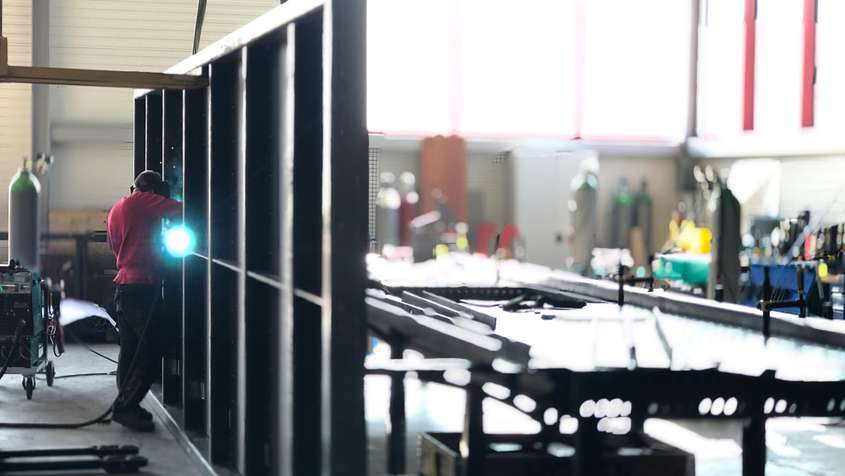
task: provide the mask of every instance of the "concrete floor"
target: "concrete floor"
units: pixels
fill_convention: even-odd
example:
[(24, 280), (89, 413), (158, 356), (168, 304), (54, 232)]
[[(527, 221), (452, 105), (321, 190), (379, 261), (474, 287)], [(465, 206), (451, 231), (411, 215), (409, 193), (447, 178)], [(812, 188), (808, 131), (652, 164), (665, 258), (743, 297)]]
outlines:
[[(151, 434), (134, 433), (117, 424), (99, 425), (77, 430), (32, 430), (0, 429), (0, 449), (6, 449), (123, 444), (136, 444), (151, 462), (140, 475), (202, 475), (163, 424), (157, 420), (157, 431)], [(18, 375), (7, 375), (0, 382), (0, 421), (68, 422), (89, 419), (103, 412), (115, 396), (114, 377), (103, 376), (61, 379), (50, 389), (42, 379), (38, 381), (33, 400), (27, 401)], [(845, 464), (845, 428), (823, 419), (778, 419), (769, 421), (769, 460), (767, 476), (839, 476)], [(695, 453), (697, 476), (728, 476), (741, 474), (740, 427), (738, 423), (721, 424), (651, 420), (645, 429), (654, 436)], [(457, 389), (408, 379), (406, 396), (409, 430), (408, 445), (409, 475), (416, 472), (416, 436), (423, 431), (460, 431), (463, 417), (463, 392)], [(369, 441), (370, 475), (385, 474), (384, 431), (389, 398), (389, 382), (386, 377), (370, 376), (365, 381)], [(70, 345), (65, 355), (55, 360), (58, 375), (87, 372), (107, 372), (115, 369), (113, 364), (76, 345)], [(495, 402), (486, 402), (485, 428), (492, 432), (530, 432), (534, 426), (521, 413)], [(105, 355), (116, 356), (118, 347), (112, 345), (93, 346)], [(144, 402), (147, 409), (154, 409), (150, 402)], [(78, 475), (106, 474), (101, 471)], [(44, 475), (69, 473), (25, 473)]]
[[(835, 420), (812, 418), (783, 418), (769, 420), (767, 424), (767, 441), (768, 451), (767, 476), (837, 476), (845, 473), (845, 427)], [(741, 424), (737, 422), (667, 421), (655, 419), (646, 422), (645, 432), (656, 438), (679, 447), (696, 455), (696, 476), (741, 476)], [(414, 379), (406, 379), (406, 408), (409, 432), (407, 450), (408, 463), (407, 474), (417, 474), (417, 438), (420, 432), (461, 432), (463, 418), (464, 392), (456, 388), (424, 383)], [(370, 475), (385, 475), (385, 432), (390, 390), (388, 376), (367, 376), (365, 385)], [(485, 429), (492, 433), (529, 433), (537, 431), (537, 425), (518, 411), (488, 398), (485, 402)]]
[[(40, 375), (32, 400), (26, 399), (19, 375), (6, 375), (0, 382), (0, 422), (70, 422), (83, 421), (100, 415), (110, 404), (116, 394), (114, 377), (104, 376), (57, 379), (53, 387), (49, 387)], [(176, 475), (195, 476), (201, 474), (158, 418), (156, 432), (147, 434), (133, 432), (116, 423), (87, 427), (83, 429), (65, 430), (0, 429), (0, 449), (42, 448), (115, 444), (139, 446), (141, 454), (149, 459), (149, 464), (138, 475)], [(117, 366), (76, 345), (69, 345), (66, 353), (55, 361), (57, 377), (65, 374), (113, 371)], [(117, 345), (95, 345), (95, 349), (113, 358), (117, 355)], [(81, 476), (106, 473), (100, 471), (74, 475)], [(14, 474), (70, 474), (66, 473), (9, 473)], [(142, 404), (149, 409), (153, 408), (148, 400)]]

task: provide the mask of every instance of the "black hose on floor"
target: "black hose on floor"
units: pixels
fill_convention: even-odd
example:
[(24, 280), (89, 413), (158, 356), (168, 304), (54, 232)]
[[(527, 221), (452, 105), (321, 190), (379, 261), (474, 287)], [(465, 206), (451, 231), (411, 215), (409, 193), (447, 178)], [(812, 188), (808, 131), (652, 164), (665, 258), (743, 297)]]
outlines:
[[(80, 428), (100, 423), (107, 423), (111, 421), (108, 418), (112, 411), (111, 405), (106, 412), (92, 420), (76, 423), (29, 423), (25, 422), (17, 423), (12, 423), (0, 422), (0, 428), (31, 429), (73, 429)], [(2, 370), (0, 370), (0, 379), (4, 376), (12, 357), (13, 353), (10, 352), (5, 361)], [(20, 332), (25, 324), (22, 320), (16, 329), (14, 341), (18, 346), (21, 336)]]
[(118, 361), (107, 356), (97, 351), (88, 345), (84, 342), (69, 328), (64, 328), (64, 332), (68, 334), (74, 341), (74, 342), (82, 345), (87, 350), (117, 365)]
[[(62, 379), (82, 377), (107, 376), (116, 376), (118, 371), (114, 371), (108, 372), (82, 373), (62, 375), (58, 375), (54, 377), (55, 380)], [(38, 380), (47, 380), (44, 378), (40, 378), (39, 376)]]
[[(114, 401), (104, 413), (93, 419), (77, 423), (26, 423), (28, 422), (14, 423), (0, 422), (0, 428), (21, 429), (77, 429), (97, 424), (106, 424), (111, 422), (109, 417), (113, 411)], [(138, 342), (138, 347), (140, 347), (146, 336), (152, 317), (152, 313), (155, 306), (150, 307), (150, 313), (147, 317), (147, 320)], [(20, 338), (20, 331), (26, 322), (20, 321), (15, 339), (16, 343)], [(133, 369), (136, 364), (138, 353), (136, 352), (129, 366), (129, 370)], [(1, 379), (11, 358), (7, 356), (6, 363), (0, 374)], [(122, 385), (119, 381), (118, 386)]]

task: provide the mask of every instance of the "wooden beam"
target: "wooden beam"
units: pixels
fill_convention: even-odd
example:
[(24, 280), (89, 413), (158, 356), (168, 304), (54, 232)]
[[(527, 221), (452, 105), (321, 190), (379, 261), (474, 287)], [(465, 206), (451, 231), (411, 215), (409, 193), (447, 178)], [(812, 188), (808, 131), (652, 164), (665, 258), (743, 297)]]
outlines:
[(0, 38), (0, 82), (11, 83), (45, 84), (129, 88), (166, 89), (189, 89), (205, 87), (208, 83), (205, 77), (195, 75), (141, 72), (41, 67), (13, 66), (9, 65), (4, 72), (3, 68), (6, 64), (3, 57), (5, 43), (5, 39)]

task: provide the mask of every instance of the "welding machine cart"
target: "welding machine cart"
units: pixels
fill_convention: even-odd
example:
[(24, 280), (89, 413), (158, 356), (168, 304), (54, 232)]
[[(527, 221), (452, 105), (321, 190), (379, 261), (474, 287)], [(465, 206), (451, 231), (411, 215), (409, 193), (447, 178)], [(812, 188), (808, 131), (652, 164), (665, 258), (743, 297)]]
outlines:
[(59, 310), (53, 294), (37, 272), (22, 267), (12, 259), (6, 266), (0, 265), (0, 364), (9, 364), (6, 373), (22, 375), (22, 385), (26, 393), (27, 399), (31, 399), (36, 385), (35, 374), (45, 373), (47, 385), (52, 386), (55, 376), (55, 368), (53, 363), (48, 357), (48, 350), (52, 344), (55, 355), (61, 355), (57, 350), (62, 347), (57, 339)]

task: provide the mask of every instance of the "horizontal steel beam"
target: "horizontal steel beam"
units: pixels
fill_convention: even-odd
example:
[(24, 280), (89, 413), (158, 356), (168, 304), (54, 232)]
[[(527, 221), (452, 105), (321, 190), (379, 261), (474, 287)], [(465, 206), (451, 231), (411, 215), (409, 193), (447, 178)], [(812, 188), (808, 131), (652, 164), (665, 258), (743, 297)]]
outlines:
[(216, 41), (202, 50), (171, 67), (165, 72), (181, 74), (189, 73), (221, 57), (238, 50), (265, 35), (278, 30), (281, 27), (298, 19), (322, 6), (325, 0), (291, 0), (278, 6), (250, 22), (244, 26)]
[[(169, 74), (185, 74), (194, 72), (220, 58), (234, 52), (260, 38), (285, 26), (323, 6), (326, 0), (289, 0), (248, 23), (244, 26), (207, 46), (195, 54), (169, 68), (165, 72)], [(154, 87), (140, 87), (134, 94), (135, 99), (141, 97), (149, 93)]]
[(191, 89), (205, 87), (207, 83), (207, 79), (201, 76), (195, 75), (143, 72), (62, 68), (18, 66), (4, 65), (0, 64), (0, 82), (15, 83), (66, 85), (125, 88), (172, 89)]

